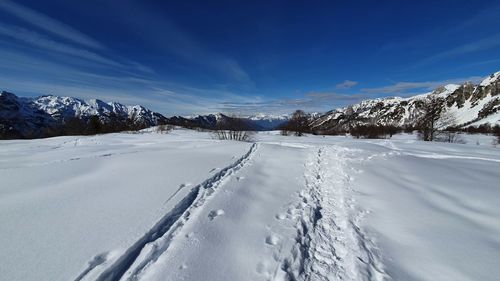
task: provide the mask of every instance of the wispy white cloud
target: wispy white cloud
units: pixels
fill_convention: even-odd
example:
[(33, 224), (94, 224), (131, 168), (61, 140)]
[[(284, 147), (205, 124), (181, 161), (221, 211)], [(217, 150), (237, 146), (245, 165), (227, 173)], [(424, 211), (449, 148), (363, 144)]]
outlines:
[(229, 102), (220, 107), (220, 111), (231, 112), (244, 115), (256, 112), (283, 114), (290, 113), (297, 109), (301, 109), (310, 112), (325, 112), (337, 108), (357, 103), (367, 99), (376, 98), (382, 96), (409, 96), (429, 92), (441, 86), (449, 84), (459, 84), (469, 81), (475, 83), (481, 81), (484, 77), (473, 76), (471, 77), (461, 78), (437, 81), (411, 82), (397, 82), (385, 86), (361, 89), (360, 92), (351, 94), (336, 92), (319, 92), (315, 91), (307, 93), (301, 97), (293, 99), (289, 98), (264, 100), (259, 102), (245, 102), (241, 103), (235, 102)]
[(365, 94), (347, 94), (332, 92), (309, 92), (301, 97), (295, 98), (291, 98), (273, 99), (260, 101), (238, 102), (226, 102), (219, 109), (219, 111), (236, 114), (237, 115), (249, 115), (257, 112), (261, 113), (276, 114), (288, 114), (298, 109), (304, 110), (308, 112), (325, 112), (340, 107), (351, 104), (356, 103), (368, 98), (371, 95)]
[(387, 56), (394, 52), (403, 51), (411, 55), (409, 57), (416, 57), (420, 59), (408, 63), (402, 71), (407, 71), (441, 62), (443, 60), (454, 58), (464, 58), (465, 62), (468, 55), (500, 47), (500, 33), (494, 33), (490, 27), (498, 25), (498, 15), (500, 12), (500, 3), (497, 1), (479, 1), (476, 6), (481, 8), (475, 11), (470, 11), (466, 16), (459, 16), (452, 18), (455, 22), (451, 24), (437, 24), (431, 29), (423, 31), (418, 31), (412, 37), (385, 42), (375, 54), (379, 56)]
[(497, 0), (490, 3), (485, 3), (488, 1), (484, 1), (484, 3), (477, 3), (479, 4), (486, 5), (476, 13), (471, 15), (467, 18), (460, 18), (459, 23), (453, 26), (448, 30), (447, 30), (445, 35), (450, 34), (466, 34), (471, 31), (478, 32), (488, 32), (490, 31), (484, 27), (490, 25), (494, 26), (498, 24), (498, 16), (500, 12), (500, 4)]
[(95, 53), (84, 49), (55, 41), (39, 33), (15, 26), (0, 23), (0, 34), (6, 36), (16, 39), (29, 44), (35, 47), (44, 49), (59, 53), (73, 56), (103, 64), (116, 67), (124, 67), (124, 65)]
[(357, 81), (347, 80), (344, 81), (336, 85), (336, 88), (341, 89), (349, 89), (357, 85), (358, 83)]
[[(249, 74), (241, 65), (238, 61), (228, 55), (219, 52), (205, 45), (180, 26), (156, 11), (150, 9), (141, 2), (125, 1), (120, 6), (116, 8), (116, 16), (124, 18), (123, 23), (131, 32), (135, 32), (140, 35), (142, 40), (156, 49), (165, 54), (170, 54), (182, 59), (185, 62), (195, 65), (203, 72), (212, 72), (209, 74), (222, 76), (228, 81), (251, 89), (255, 84)], [(129, 11), (134, 9), (135, 13), (134, 16), (130, 18)]]
[(105, 47), (94, 39), (71, 27), (48, 16), (8, 0), (2, 0), (0, 3), (0, 9), (1, 9), (37, 27), (60, 37), (91, 48), (102, 49)]
[[(161, 15), (137, 8), (137, 17), (130, 17), (127, 9), (123, 23), (132, 32), (149, 39), (152, 47), (160, 49), (164, 56), (168, 53), (196, 66), (197, 71), (208, 77), (214, 75), (222, 76), (229, 83), (222, 85), (212, 85), (202, 89), (178, 84), (161, 77), (151, 67), (120, 56), (93, 38), (68, 25), (41, 13), (8, 0), (0, 0), (0, 12), (7, 12), (23, 21), (14, 25), (0, 22), (0, 85), (3, 89), (31, 95), (50, 94), (73, 96), (87, 99), (96, 98), (127, 103), (139, 103), (167, 115), (176, 114), (208, 113), (217, 111), (223, 103), (228, 101), (243, 102), (258, 100), (258, 98), (234, 94), (229, 89), (235, 85), (241, 88), (251, 88), (255, 86), (249, 75), (236, 60), (207, 48), (190, 35)], [(151, 31), (151, 26), (159, 28)]]
[(480, 81), (483, 77), (473, 76), (472, 77), (453, 79), (438, 81), (409, 82), (396, 82), (390, 85), (379, 87), (369, 88), (365, 88), (361, 89), (362, 92), (368, 94), (398, 95), (406, 95), (411, 94), (422, 93), (425, 91), (431, 91), (440, 86), (451, 84), (457, 84), (462, 83), (467, 81), (476, 82)]
[(486, 50), (494, 48), (500, 46), (500, 32), (491, 36), (486, 37), (478, 40), (472, 40), (468, 43), (437, 53), (420, 61), (414, 65), (416, 67), (428, 65), (445, 59), (458, 57), (472, 53)]
[(14, 50), (4, 50), (0, 49), (0, 74), (0, 90), (5, 90), (22, 95), (36, 96), (46, 94), (77, 97), (84, 99), (100, 99), (106, 101), (115, 101), (127, 104), (139, 104), (164, 114), (167, 116), (172, 115), (200, 114), (217, 112), (223, 103), (229, 101), (246, 102), (257, 99), (234, 94), (229, 91), (213, 88), (202, 88), (189, 87), (172, 82), (150, 78), (144, 78), (119, 74), (114, 76), (97, 72), (86, 72), (77, 67), (70, 64), (62, 64), (55, 61), (37, 57)]

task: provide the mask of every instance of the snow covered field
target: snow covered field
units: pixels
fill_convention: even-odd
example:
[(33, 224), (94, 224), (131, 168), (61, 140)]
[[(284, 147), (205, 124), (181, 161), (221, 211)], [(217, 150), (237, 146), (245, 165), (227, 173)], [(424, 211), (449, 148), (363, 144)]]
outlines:
[(255, 144), (213, 140), (209, 134), (185, 130), (175, 130), (169, 134), (114, 134), (84, 137), (61, 137), (39, 140), (0, 141), (0, 280), (364, 280), (497, 280), (500, 275), (500, 149), (490, 145), (486, 137), (475, 145), (420, 142), (402, 134), (391, 140), (355, 140), (345, 137), (285, 137), (273, 132), (257, 134)]

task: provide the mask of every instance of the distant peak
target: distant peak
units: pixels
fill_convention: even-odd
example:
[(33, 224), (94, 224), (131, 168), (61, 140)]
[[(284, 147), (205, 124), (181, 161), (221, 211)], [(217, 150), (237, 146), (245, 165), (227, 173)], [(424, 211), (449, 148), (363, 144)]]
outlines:
[(494, 82), (500, 80), (500, 71), (497, 72), (492, 74), (483, 80), (480, 84), (480, 86), (488, 86)]

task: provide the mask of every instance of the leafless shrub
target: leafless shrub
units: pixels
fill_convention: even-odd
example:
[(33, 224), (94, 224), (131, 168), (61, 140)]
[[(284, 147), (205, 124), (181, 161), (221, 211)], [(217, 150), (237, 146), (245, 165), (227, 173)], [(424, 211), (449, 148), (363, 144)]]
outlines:
[(224, 140), (231, 140), (248, 142), (253, 141), (253, 132), (247, 131), (227, 130), (216, 130), (214, 131), (213, 132), (213, 136), (215, 139)]
[(350, 129), (350, 134), (354, 137), (359, 139), (360, 138), (378, 139), (385, 138), (389, 138), (393, 135), (400, 131), (401, 129), (395, 126), (370, 125), (359, 125)]
[(492, 130), (494, 135), (496, 136), (496, 142), (495, 146), (496, 145), (500, 144), (500, 124), (499, 126), (498, 124), (494, 126)]
[(220, 125), (219, 128), (213, 131), (213, 138), (221, 140), (232, 140), (249, 142), (253, 140), (253, 132), (248, 131), (248, 125), (242, 120), (238, 118), (229, 118), (225, 123)]
[(427, 98), (427, 99), (423, 105), (423, 114), (418, 123), (419, 134), (418, 135), (419, 139), (426, 141), (436, 141), (456, 143), (464, 143), (464, 141), (458, 133), (453, 128), (456, 124), (456, 117), (450, 111), (445, 111), (444, 104), (444, 99), (438, 97), (432, 96)]
[(423, 103), (422, 108), (423, 113), (418, 123), (419, 133), (418, 137), (425, 141), (433, 141), (435, 134), (437, 130), (437, 123), (441, 115), (443, 109), (444, 99), (435, 96), (431, 96)]
[(287, 130), (283, 129), (281, 131), (280, 129), (280, 134), (283, 136), (287, 136), (291, 135), (291, 132)]
[(310, 131), (309, 126), (309, 117), (304, 111), (300, 110), (296, 110), (292, 115), (289, 121), (280, 128), (281, 130), (281, 134), (284, 135), (290, 135), (290, 133), (292, 133), (296, 136), (301, 136)]
[(163, 124), (162, 125), (158, 125), (156, 128), (156, 132), (160, 134), (166, 134), (173, 130), (174, 126), (173, 125), (169, 125)]
[(465, 144), (466, 142), (463, 138), (459, 132), (451, 131), (440, 131), (435, 134), (434, 141), (442, 142), (455, 143)]

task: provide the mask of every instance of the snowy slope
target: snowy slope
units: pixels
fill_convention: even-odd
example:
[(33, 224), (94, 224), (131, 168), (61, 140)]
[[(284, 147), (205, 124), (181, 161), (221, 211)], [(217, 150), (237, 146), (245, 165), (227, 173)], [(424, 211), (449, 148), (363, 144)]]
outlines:
[(479, 85), (473, 85), (469, 82), (462, 85), (451, 84), (440, 87), (432, 92), (419, 95), (407, 98), (395, 97), (366, 100), (354, 105), (334, 110), (325, 114), (314, 120), (311, 124), (311, 129), (319, 131), (327, 131), (338, 129), (345, 129), (352, 125), (361, 124), (375, 124), (400, 126), (409, 125), (415, 125), (422, 112), (422, 106), (427, 97), (434, 96), (444, 99), (444, 112), (447, 112), (453, 116), (455, 120), (455, 125), (462, 126), (468, 126), (472, 124), (483, 124), (488, 123), (491, 125), (500, 124), (500, 119), (493, 117), (498, 111), (500, 107), (500, 72), (496, 72), (483, 80)]
[(497, 261), (499, 256), (498, 247), (500, 243), (500, 225), (498, 204), (500, 160), (498, 150), (484, 150), (472, 146), (437, 144), (431, 144), (409, 141), (374, 141), (370, 143), (361, 143), (349, 145), (362, 150), (365, 157), (352, 167), (362, 172), (355, 175), (352, 183), (359, 193), (358, 203), (369, 211), (364, 224), (369, 236), (376, 237), (377, 243), (384, 258), (384, 264), (387, 274), (394, 280), (496, 280), (498, 275)]
[(128, 118), (136, 122), (142, 122), (151, 126), (157, 124), (160, 119), (166, 118), (158, 113), (153, 112), (139, 105), (129, 106), (114, 102), (109, 102), (107, 103), (97, 99), (93, 99), (86, 101), (70, 97), (64, 97), (49, 95), (47, 95), (31, 100), (37, 109), (41, 110), (56, 118), (66, 119), (73, 117), (89, 117), (93, 115), (97, 115), (104, 119), (113, 114), (124, 118)]
[(209, 134), (175, 129), (171, 134), (114, 134), (91, 137), (62, 137), (40, 140), (0, 141), (0, 232), (0, 275), (7, 280), (420, 280), (497, 280), (500, 270), (496, 263), (500, 256), (500, 215), (498, 182), (500, 167), (500, 151), (491, 145), (468, 145), (420, 142), (408, 135), (399, 135), (395, 140), (355, 140), (345, 137), (310, 136), (300, 137), (280, 136), (278, 132), (259, 133), (255, 144), (212, 140)]
[(144, 233), (166, 212), (180, 201), (192, 187), (231, 163), (251, 146), (245, 143), (222, 143), (206, 137), (192, 141), (190, 135), (173, 135), (151, 134), (114, 134), (92, 137), (65, 137), (28, 141), (0, 141), (0, 222), (2, 226), (0, 238), (0, 272), (1, 280), (73, 280), (87, 269), (87, 262), (102, 257), (110, 258), (122, 254), (136, 238)]
[(106, 103), (100, 100), (93, 99), (88, 101), (70, 97), (64, 97), (49, 95), (42, 96), (35, 98), (21, 98), (11, 93), (5, 92), (0, 92), (0, 135), (11, 135), (17, 138), (21, 137), (25, 137), (29, 138), (42, 136), (44, 130), (56, 128), (60, 127), (71, 119), (75, 118), (83, 120), (87, 120), (92, 116), (98, 116), (101, 122), (108, 122), (113, 121), (126, 122), (145, 127), (157, 125), (160, 123), (165, 123), (167, 119), (162, 115), (138, 105), (134, 106), (127, 106), (119, 103), (111, 102)]

